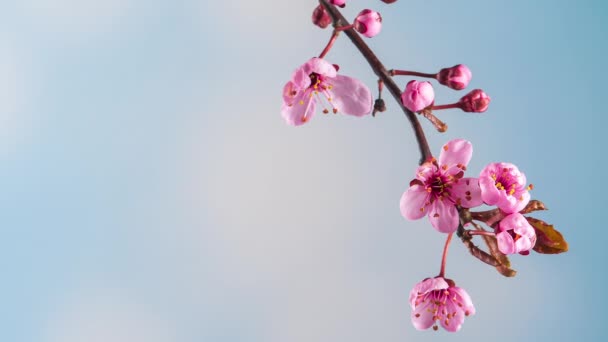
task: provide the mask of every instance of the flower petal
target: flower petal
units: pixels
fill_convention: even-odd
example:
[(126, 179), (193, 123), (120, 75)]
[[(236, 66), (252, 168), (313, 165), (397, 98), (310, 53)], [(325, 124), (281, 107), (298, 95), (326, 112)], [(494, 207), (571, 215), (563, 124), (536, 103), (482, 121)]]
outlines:
[(372, 96), (368, 87), (359, 80), (347, 76), (337, 75), (336, 77), (328, 81), (333, 86), (330, 92), (332, 95), (332, 105), (340, 112), (355, 116), (363, 116), (371, 113), (372, 107)]
[(533, 247), (532, 242), (529, 237), (525, 236), (521, 236), (515, 243), (515, 251), (518, 252), (527, 251), (531, 249)]
[(515, 243), (511, 235), (506, 231), (504, 231), (497, 233), (496, 236), (498, 247), (500, 252), (507, 255), (510, 254), (514, 254), (515, 252)]
[(481, 189), (477, 178), (463, 178), (452, 183), (450, 191), (451, 197), (455, 202), (466, 208), (472, 208), (481, 205), (483, 202), (481, 195)]
[(309, 75), (306, 71), (303, 65), (294, 71), (294, 72), (290, 81), (300, 90), (304, 90), (308, 88), (311, 84), (311, 80)]
[(469, 295), (465, 290), (459, 287), (455, 286), (449, 289), (454, 294), (456, 298), (463, 306), (462, 308), (465, 312), (468, 311), (468, 315), (474, 315), (476, 311), (470, 296)]
[(454, 232), (458, 228), (459, 218), (458, 212), (455, 205), (450, 200), (442, 199), (437, 199), (432, 205), (431, 209), (428, 216), (434, 228), (440, 232), (445, 233), (450, 233)]
[(434, 321), (434, 314), (429, 310), (431, 306), (431, 302), (432, 301), (428, 300), (422, 303), (412, 311), (411, 317), (412, 323), (417, 330), (425, 330), (429, 328), (433, 325)]
[(315, 57), (311, 59), (303, 65), (303, 69), (306, 73), (307, 76), (314, 72), (320, 75), (331, 78), (336, 77), (337, 71), (335, 67), (330, 63), (323, 59)]
[(294, 98), (294, 102), (291, 106), (287, 103), (283, 103), (281, 111), (282, 116), (288, 124), (295, 126), (301, 125), (309, 121), (315, 113), (316, 101), (314, 97), (307, 96), (304, 92)]
[(500, 191), (496, 187), (495, 182), (491, 177), (482, 175), (479, 178), (479, 184), (481, 192), (482, 201), (489, 205), (494, 205), (500, 201), (501, 195)]
[(455, 332), (459, 331), (464, 321), (465, 316), (464, 311), (457, 306), (452, 300), (448, 299), (445, 306), (447, 311), (450, 316), (450, 318), (443, 316), (440, 322), (443, 328), (447, 331), (451, 332)]
[(402, 196), (400, 202), (400, 208), (402, 215), (406, 218), (410, 220), (416, 220), (421, 218), (428, 213), (428, 209), (425, 209), (425, 203), (427, 202), (429, 195), (424, 186), (417, 184), (413, 184)]
[(504, 190), (502, 190), (503, 194), (499, 199), (499, 201), (495, 204), (506, 213), (516, 213), (520, 211), (527, 205), (530, 200), (530, 195), (528, 191), (525, 191), (511, 195), (504, 193)]
[(473, 150), (472, 145), (469, 141), (461, 139), (454, 139), (445, 144), (442, 148), (438, 161), (440, 166), (446, 165), (449, 167), (453, 165), (462, 164), (463, 166), (467, 166), (472, 156)]

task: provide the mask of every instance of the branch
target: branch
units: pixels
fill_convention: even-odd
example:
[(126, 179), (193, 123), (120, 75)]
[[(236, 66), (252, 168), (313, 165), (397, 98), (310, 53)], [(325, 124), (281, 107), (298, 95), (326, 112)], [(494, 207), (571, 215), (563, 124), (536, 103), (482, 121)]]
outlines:
[[(401, 90), (389, 74), (387, 70), (372, 50), (368, 46), (353, 28), (344, 30), (345, 33), (365, 58), (374, 72), (384, 83), (409, 120), (414, 131), (421, 155), (420, 165), (432, 156), (430, 149), (423, 130), (417, 118), (413, 112), (404, 107), (400, 99), (401, 94)], [(332, 18), (334, 27), (342, 27), (351, 25), (344, 17), (336, 7), (328, 3), (327, 0), (319, 0), (320, 4), (324, 6), (327, 11)]]

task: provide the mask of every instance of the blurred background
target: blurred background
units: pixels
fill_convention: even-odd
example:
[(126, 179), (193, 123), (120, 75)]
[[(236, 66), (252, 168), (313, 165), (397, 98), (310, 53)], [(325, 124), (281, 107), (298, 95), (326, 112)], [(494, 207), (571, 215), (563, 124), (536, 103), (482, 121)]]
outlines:
[[(602, 210), (606, 143), (599, 136), (604, 124), (608, 7), (603, 1), (517, 0), (502, 3), (477, 0), (447, 1), (399, 1), (389, 6), (377, 0), (349, 1), (343, 12), (351, 20), (363, 8), (377, 9), (384, 18), (383, 33), (367, 41), (387, 67), (431, 72), (460, 63), (468, 64), (474, 75), (469, 89), (482, 88), (493, 98), (489, 111), (480, 115), (448, 110), (437, 114), (450, 125), (447, 133), (439, 134), (423, 121), (434, 154), (451, 138), (467, 138), (475, 147), (468, 174), (475, 175), (490, 161), (515, 162), (535, 186), (532, 197), (543, 200), (550, 211), (534, 215), (556, 225), (570, 243), (570, 251), (562, 255), (514, 256), (512, 262), (519, 275), (508, 279), (472, 257), (457, 239), (451, 248), (446, 274), (471, 294), (478, 313), (466, 320), (460, 333), (416, 331), (410, 323), (409, 290), (420, 280), (437, 274), (445, 236), (434, 231), (426, 219), (410, 223), (400, 216), (398, 200), (412, 178), (419, 158), (411, 127), (394, 102), (387, 97), (388, 111), (375, 117), (318, 116), (297, 129), (286, 125), (280, 116), (281, 89), (295, 68), (322, 50), (331, 32), (314, 27), (309, 20), (316, 1), (22, 0), (2, 3), (0, 15), (0, 341), (63, 342), (163, 342), (238, 341), (289, 342), (477, 340), (485, 337), (494, 341), (604, 340), (607, 226)], [(365, 61), (343, 35), (326, 59), (341, 66), (340, 72), (361, 79), (372, 89), (377, 81)], [(463, 94), (437, 87), (437, 103), (454, 102)]]

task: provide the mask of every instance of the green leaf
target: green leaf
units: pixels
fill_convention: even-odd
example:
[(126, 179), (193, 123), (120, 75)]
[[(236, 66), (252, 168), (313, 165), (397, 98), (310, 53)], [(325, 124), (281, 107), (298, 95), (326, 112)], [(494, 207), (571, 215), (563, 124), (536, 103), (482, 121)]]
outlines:
[(553, 225), (551, 225), (541, 220), (530, 217), (525, 217), (535, 230), (537, 238), (536, 244), (533, 248), (537, 253), (546, 254), (559, 254), (568, 251), (569, 247), (567, 243), (560, 232), (554, 229)]

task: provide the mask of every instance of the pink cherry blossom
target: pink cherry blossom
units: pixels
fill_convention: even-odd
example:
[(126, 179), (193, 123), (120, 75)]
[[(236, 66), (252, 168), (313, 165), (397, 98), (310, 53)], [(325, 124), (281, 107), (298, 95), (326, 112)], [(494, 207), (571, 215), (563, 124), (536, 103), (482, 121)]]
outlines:
[(404, 106), (413, 112), (418, 112), (433, 104), (435, 94), (432, 86), (430, 82), (420, 82), (413, 80), (407, 84), (405, 89), (401, 96), (401, 100)]
[(443, 146), (438, 160), (432, 159), (419, 166), (416, 173), (416, 178), (411, 181), (408, 189), (401, 197), (400, 206), (401, 212), (404, 217), (411, 220), (416, 220), (428, 215), (433, 227), (440, 232), (447, 233), (454, 232), (459, 226), (459, 216), (456, 205), (468, 208), (478, 206), (482, 204), (481, 192), (477, 178), (463, 178), (466, 167), (472, 156), (472, 146), (470, 142), (460, 139), (455, 139)]
[(346, 0), (329, 0), (329, 3), (343, 8), (344, 7), (345, 7)]
[(510, 163), (499, 162), (501, 163), (492, 163), (486, 166), (482, 171), (479, 178), (479, 183), (481, 190), (481, 195), (484, 202), (489, 205), (495, 205), (507, 214), (519, 212), (527, 205), (530, 199), (530, 195), (528, 191), (532, 187), (526, 187), (526, 177), (516, 166)]
[(442, 327), (449, 332), (456, 332), (460, 330), (466, 316), (475, 315), (475, 308), (469, 295), (464, 289), (455, 286), (452, 280), (441, 277), (435, 278), (428, 278), (419, 283), (414, 286), (409, 295), (409, 300), (412, 310), (411, 319), (414, 326), (417, 330), (425, 330), (433, 326), (433, 330), (437, 330), (436, 321), (439, 321)]
[(359, 13), (354, 21), (354, 28), (360, 33), (369, 38), (370, 38), (376, 35), (381, 31), (382, 23), (382, 19), (381, 14), (377, 12), (369, 9), (365, 9)]
[(465, 112), (473, 112), (478, 113), (485, 112), (488, 108), (491, 100), (489, 96), (484, 92), (480, 89), (475, 89), (470, 92), (461, 98), (458, 103), (461, 109)]
[[(283, 91), (283, 103), (281, 113), (286, 122), (291, 125), (297, 126), (306, 123), (314, 114), (318, 101), (324, 106), (323, 102), (328, 105), (334, 113), (342, 112), (351, 115), (360, 117), (370, 113), (372, 109), (372, 98), (370, 90), (359, 80), (346, 76), (338, 75), (336, 66), (320, 58), (312, 58), (293, 72), (292, 79), (285, 84)], [(329, 110), (325, 107), (323, 112), (328, 114)]]
[(533, 248), (536, 242), (536, 234), (534, 228), (529, 223), (524, 216), (519, 213), (514, 213), (507, 216), (500, 221), (497, 228), (496, 235), (499, 251), (504, 254), (510, 254), (519, 253), (525, 255), (529, 254), (529, 250)]
[(453, 89), (457, 90), (461, 90), (467, 87), (472, 77), (472, 74), (470, 70), (467, 66), (463, 64), (459, 64), (450, 68), (441, 69), (437, 75), (437, 79), (439, 83)]

